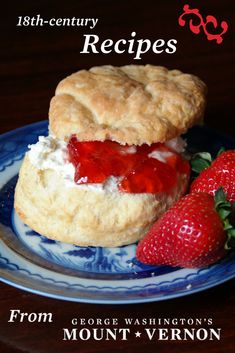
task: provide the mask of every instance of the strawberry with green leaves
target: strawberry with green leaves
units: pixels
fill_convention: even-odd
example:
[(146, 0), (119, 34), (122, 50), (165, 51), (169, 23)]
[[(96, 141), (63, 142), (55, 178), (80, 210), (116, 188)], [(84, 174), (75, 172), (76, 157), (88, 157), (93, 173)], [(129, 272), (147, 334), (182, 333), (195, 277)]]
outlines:
[(222, 189), (218, 189), (214, 197), (206, 193), (194, 193), (184, 196), (157, 221), (150, 230), (148, 234), (140, 241), (137, 247), (137, 257), (139, 261), (148, 264), (177, 266), (190, 268), (199, 267), (205, 267), (224, 257), (230, 248), (235, 236), (235, 231), (229, 223), (229, 217), (231, 210), (231, 205), (226, 199)]
[(190, 192), (204, 192), (209, 194), (214, 195), (216, 190), (222, 187), (226, 195), (227, 199), (231, 202), (235, 201), (235, 150), (228, 150), (218, 154), (216, 159), (212, 162), (211, 157), (209, 153), (200, 153), (195, 155), (191, 162), (192, 170), (200, 173), (198, 177), (193, 181), (191, 185)]

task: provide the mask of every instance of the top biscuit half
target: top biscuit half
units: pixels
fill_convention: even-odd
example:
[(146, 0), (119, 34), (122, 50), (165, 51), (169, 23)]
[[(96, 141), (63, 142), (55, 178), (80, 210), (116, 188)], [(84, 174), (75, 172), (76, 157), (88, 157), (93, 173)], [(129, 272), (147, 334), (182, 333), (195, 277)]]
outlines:
[(186, 132), (188, 128), (201, 120), (204, 114), (205, 104), (206, 86), (198, 77), (175, 70), (168, 70), (164, 67), (149, 65), (128, 65), (120, 67), (106, 66), (94, 67), (89, 70), (81, 70), (62, 80), (57, 87), (56, 92), (50, 103), (49, 120), (50, 132), (60, 139), (67, 139), (74, 133), (80, 141), (98, 141), (111, 140), (119, 142), (120, 144), (139, 145), (146, 143), (151, 144), (155, 142), (164, 142)]

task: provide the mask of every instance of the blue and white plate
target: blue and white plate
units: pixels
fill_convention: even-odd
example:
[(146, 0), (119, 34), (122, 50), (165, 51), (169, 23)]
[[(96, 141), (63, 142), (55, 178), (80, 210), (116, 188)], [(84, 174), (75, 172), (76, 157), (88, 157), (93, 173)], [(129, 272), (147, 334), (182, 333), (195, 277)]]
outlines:
[[(235, 253), (231, 253), (223, 260), (208, 268), (202, 269), (183, 269), (164, 266), (146, 266), (139, 263), (135, 257), (135, 245), (125, 246), (117, 248), (81, 247), (66, 244), (48, 239), (23, 224), (14, 211), (13, 204), (15, 187), (21, 162), (28, 145), (36, 142), (39, 135), (47, 135), (47, 122), (43, 121), (13, 131), (0, 136), (0, 280), (16, 287), (38, 294), (58, 299), (81, 302), (115, 304), (155, 301), (173, 298), (201, 291), (219, 284), (235, 276)], [(193, 152), (201, 150), (208, 150), (214, 153), (223, 145), (227, 148), (235, 148), (235, 139), (222, 135), (203, 127), (197, 127), (190, 130), (187, 136), (189, 149)]]

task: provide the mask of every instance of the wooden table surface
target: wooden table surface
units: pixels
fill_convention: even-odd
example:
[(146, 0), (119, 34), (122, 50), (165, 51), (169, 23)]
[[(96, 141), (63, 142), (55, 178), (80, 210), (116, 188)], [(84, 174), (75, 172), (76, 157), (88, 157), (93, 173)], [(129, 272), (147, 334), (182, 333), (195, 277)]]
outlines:
[[(58, 82), (67, 75), (79, 69), (102, 64), (122, 65), (127, 64), (144, 64), (148, 63), (165, 66), (196, 74), (208, 84), (208, 103), (204, 121), (208, 126), (235, 136), (235, 107), (234, 90), (235, 37), (234, 33), (235, 13), (234, 1), (169, 1), (112, 1), (107, 0), (95, 1), (67, 1), (62, 3), (55, 1), (18, 1), (5, 3), (1, 13), (1, 47), (0, 62), (1, 84), (1, 118), (0, 133), (14, 129), (20, 126), (47, 118), (49, 103)], [(50, 299), (31, 294), (0, 283), (0, 353), (30, 352), (39, 353), (72, 352), (144, 352), (186, 352), (235, 352), (235, 306), (234, 279), (224, 284), (200, 293), (168, 301), (135, 305), (97, 305), (73, 303)], [(146, 341), (133, 338), (127, 341), (62, 341), (62, 327), (68, 327), (73, 317), (97, 318), (116, 317), (121, 319), (125, 317), (144, 318), (154, 317), (161, 318), (212, 318), (215, 327), (221, 327), (221, 341)], [(167, 39), (176, 38), (178, 42), (176, 54), (154, 54), (150, 51), (142, 56), (142, 60), (133, 60), (133, 54), (80, 54), (84, 39), (83, 34), (92, 33), (99, 35), (102, 40), (109, 38), (116, 40), (123, 38), (129, 38), (132, 31), (136, 32), (138, 38), (147, 38), (153, 41), (159, 38)], [(224, 36), (224, 42), (219, 45), (213, 41), (209, 42), (204, 33), (196, 35), (191, 32), (188, 26), (179, 27), (177, 20), (185, 3), (189, 3), (191, 8), (198, 7), (203, 16), (214, 15), (218, 21), (225, 20), (229, 23), (229, 30)], [(32, 16), (39, 14), (46, 18), (57, 17), (94, 17), (100, 19), (94, 30), (86, 28), (62, 28), (16, 27), (17, 16), (28, 15)], [(24, 312), (52, 312), (54, 316), (53, 324), (33, 323), (7, 323), (10, 309), (19, 309)]]

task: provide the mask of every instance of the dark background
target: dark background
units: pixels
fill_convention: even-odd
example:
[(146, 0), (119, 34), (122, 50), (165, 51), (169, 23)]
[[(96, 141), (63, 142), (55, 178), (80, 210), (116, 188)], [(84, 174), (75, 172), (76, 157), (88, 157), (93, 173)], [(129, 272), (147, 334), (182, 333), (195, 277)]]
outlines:
[[(235, 117), (234, 82), (235, 44), (234, 23), (235, 8), (233, 0), (219, 1), (183, 1), (175, 0), (148, 1), (112, 1), (108, 0), (94, 1), (89, 0), (45, 1), (15, 1), (1, 4), (0, 58), (1, 90), (1, 102), (0, 133), (40, 120), (47, 119), (49, 103), (58, 82), (67, 75), (80, 69), (103, 64), (121, 65), (130, 64), (147, 64), (162, 65), (198, 75), (208, 86), (208, 103), (205, 116), (205, 125), (235, 136)], [(0, 352), (6, 353), (27, 352), (43, 353), (48, 352), (129, 352), (168, 352), (235, 352), (235, 326), (234, 322), (235, 308), (234, 280), (205, 292), (178, 299), (157, 303), (133, 305), (110, 306), (69, 303), (40, 297), (0, 284)], [(61, 341), (62, 327), (68, 327), (70, 321), (74, 316), (91, 317), (154, 317), (213, 317), (214, 326), (222, 328), (222, 341), (200, 342), (145, 342), (141, 339), (134, 339), (127, 342), (115, 342), (111, 341), (65, 342)], [(122, 38), (129, 39), (132, 31), (137, 33), (136, 38), (148, 38), (153, 42), (159, 38), (165, 39), (176, 38), (178, 41), (176, 54), (154, 54), (150, 51), (142, 56), (142, 60), (133, 60), (133, 54), (80, 54), (84, 41), (83, 34), (93, 33), (99, 35), (101, 41), (110, 37), (115, 41)], [(199, 8), (202, 15), (214, 15), (218, 21), (227, 20), (229, 27), (228, 31), (224, 36), (224, 41), (219, 45), (214, 41), (209, 42), (204, 33), (196, 35), (191, 32), (188, 25), (180, 27), (177, 21), (183, 7), (187, 2), (191, 8)], [(39, 14), (46, 19), (56, 17), (99, 18), (98, 23), (94, 29), (74, 27), (16, 27), (17, 17), (26, 15), (33, 16)], [(28, 312), (50, 311), (54, 313), (54, 323), (49, 325), (41, 324), (7, 324), (9, 310), (15, 308)]]

